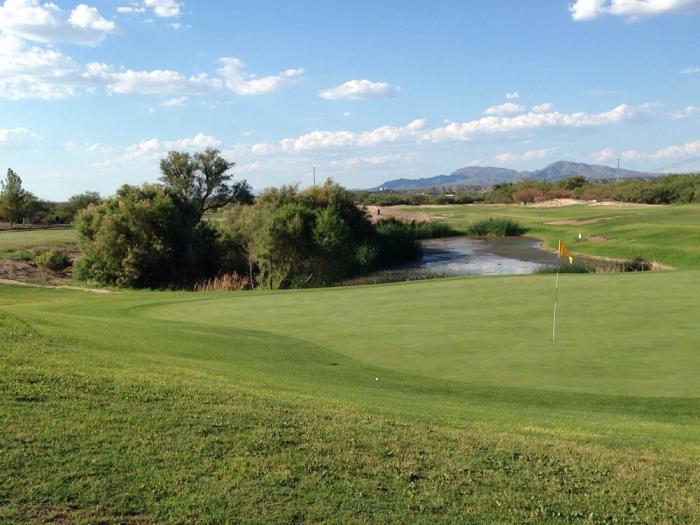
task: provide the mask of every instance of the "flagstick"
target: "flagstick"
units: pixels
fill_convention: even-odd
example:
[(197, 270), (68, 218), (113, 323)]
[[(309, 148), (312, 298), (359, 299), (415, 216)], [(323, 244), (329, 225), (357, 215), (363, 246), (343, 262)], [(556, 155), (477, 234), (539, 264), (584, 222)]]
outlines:
[(560, 264), (560, 256), (558, 250), (557, 259), (557, 268), (555, 286), (555, 296), (554, 305), (553, 320), (552, 339), (553, 343), (555, 341), (556, 329), (556, 319), (558, 300), (558, 287)]

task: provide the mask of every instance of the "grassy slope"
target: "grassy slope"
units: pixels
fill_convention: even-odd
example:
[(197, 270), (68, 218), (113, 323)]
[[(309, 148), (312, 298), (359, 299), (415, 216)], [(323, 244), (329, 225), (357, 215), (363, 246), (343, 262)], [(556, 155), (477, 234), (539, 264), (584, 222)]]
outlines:
[(700, 272), (673, 272), (648, 275), (566, 275), (562, 280), (561, 338), (555, 346), (547, 340), (552, 282), (548, 276), (457, 279), (384, 286), (274, 293), (207, 294), (126, 292), (99, 296), (76, 292), (0, 286), (0, 517), (29, 522), (58, 517), (74, 521), (194, 522), (285, 521), (489, 521), (692, 522), (700, 519), (698, 494), (700, 451), (700, 388), (697, 384), (700, 310), (697, 295)]
[(61, 244), (76, 243), (77, 239), (75, 230), (71, 228), (54, 228), (50, 229), (0, 231), (0, 257), (3, 257), (14, 252), (22, 250), (38, 250)]
[[(523, 206), (482, 205), (474, 206), (461, 206), (428, 208), (420, 206), (420, 212), (437, 214), (457, 229), (466, 230), (467, 225), (477, 219), (489, 216), (513, 218), (530, 229), (529, 234), (545, 239), (548, 246), (555, 247), (558, 239), (566, 239), (576, 251), (597, 255), (630, 259), (639, 256), (647, 260), (659, 261), (679, 268), (700, 268), (700, 205), (682, 205), (641, 207), (595, 206), (580, 205), (555, 208), (535, 208)], [(595, 223), (578, 225), (549, 225), (548, 221), (601, 219)], [(585, 239), (579, 243), (576, 239), (579, 232)], [(603, 237), (609, 241), (591, 239), (591, 237)]]

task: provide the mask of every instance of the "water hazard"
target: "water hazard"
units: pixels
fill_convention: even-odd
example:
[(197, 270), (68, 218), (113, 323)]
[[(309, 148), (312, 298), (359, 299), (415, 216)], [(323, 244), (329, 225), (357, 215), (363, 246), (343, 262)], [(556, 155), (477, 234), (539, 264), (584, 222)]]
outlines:
[(466, 237), (452, 237), (422, 241), (424, 252), (422, 258), (391, 270), (401, 272), (431, 273), (442, 275), (482, 275), (505, 274), (530, 274), (542, 266), (555, 263), (555, 257), (552, 253), (540, 248), (541, 241), (527, 237), (495, 239), (474, 239)]

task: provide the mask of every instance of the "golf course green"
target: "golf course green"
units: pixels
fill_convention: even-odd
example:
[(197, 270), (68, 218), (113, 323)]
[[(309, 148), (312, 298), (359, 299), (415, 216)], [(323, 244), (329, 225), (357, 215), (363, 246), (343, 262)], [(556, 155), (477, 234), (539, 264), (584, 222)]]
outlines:
[(0, 285), (0, 518), (9, 522), (152, 523), (291, 522), (488, 522), (691, 523), (700, 520), (700, 331), (700, 271), (671, 271), (650, 273), (561, 275), (558, 336), (551, 340), (554, 275), (444, 279), (372, 286), (273, 292), (206, 293), (114, 291), (106, 294)]

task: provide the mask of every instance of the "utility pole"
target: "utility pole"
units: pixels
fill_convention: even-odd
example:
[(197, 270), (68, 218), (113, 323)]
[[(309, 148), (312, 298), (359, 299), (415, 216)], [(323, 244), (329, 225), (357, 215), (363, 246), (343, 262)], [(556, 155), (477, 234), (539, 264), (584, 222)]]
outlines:
[(617, 162), (617, 183), (621, 182), (620, 181), (620, 160), (618, 157)]
[(315, 187), (316, 183), (316, 168), (314, 165), (313, 170), (313, 184)]

